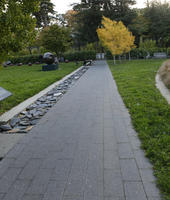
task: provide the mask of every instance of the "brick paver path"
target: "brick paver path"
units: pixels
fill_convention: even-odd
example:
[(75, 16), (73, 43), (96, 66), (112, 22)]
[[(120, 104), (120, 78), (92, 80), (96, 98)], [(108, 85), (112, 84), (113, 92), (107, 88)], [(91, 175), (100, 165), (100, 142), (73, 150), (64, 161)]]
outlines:
[(135, 132), (131, 127), (129, 115), (123, 103), (109, 69), (105, 61), (98, 61), (95, 65), (91, 67), (49, 112), (40, 120), (39, 124), (34, 127), (31, 132), (20, 141), (6, 156), (0, 163), (0, 200), (159, 200), (159, 192), (155, 185), (155, 179), (152, 174), (152, 167), (140, 149), (140, 143)]

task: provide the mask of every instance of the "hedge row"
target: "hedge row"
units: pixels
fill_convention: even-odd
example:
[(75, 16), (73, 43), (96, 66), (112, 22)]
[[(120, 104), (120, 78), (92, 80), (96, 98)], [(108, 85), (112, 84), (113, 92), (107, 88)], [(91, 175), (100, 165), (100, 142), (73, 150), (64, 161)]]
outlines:
[[(148, 54), (149, 53), (145, 50), (141, 48), (134, 48), (136, 49), (132, 49), (130, 52), (131, 58), (137, 59), (141, 59), (146, 58), (146, 57)], [(170, 56), (170, 48), (158, 48), (156, 49), (154, 50), (156, 51), (151, 51), (149, 52), (151, 57), (152, 56), (154, 56), (152, 55), (156, 52), (163, 52), (167, 53), (168, 56)], [(113, 57), (109, 51), (107, 51), (106, 54), (107, 59), (113, 59)], [(128, 59), (128, 54), (126, 56)], [(118, 59), (118, 56), (115, 57)]]
[[(72, 61), (81, 61), (90, 59), (95, 60), (96, 56), (96, 52), (94, 51), (79, 51), (71, 53), (66, 53), (63, 55), (65, 60)], [(12, 64), (16, 64), (21, 63), (25, 64), (32, 63), (41, 62), (42, 60), (40, 55), (38, 54), (34, 55), (18, 56), (12, 56), (8, 57), (8, 60), (10, 60)]]
[(24, 56), (14, 56), (8, 57), (8, 60), (10, 60), (12, 64), (16, 64), (21, 63), (25, 64), (32, 63), (40, 62), (41, 61), (40, 56), (41, 55), (28, 55)]
[(96, 58), (96, 52), (94, 51), (76, 51), (78, 52), (69, 53), (65, 53), (64, 56), (65, 60), (73, 61), (77, 61), (90, 60), (88, 59), (95, 60)]

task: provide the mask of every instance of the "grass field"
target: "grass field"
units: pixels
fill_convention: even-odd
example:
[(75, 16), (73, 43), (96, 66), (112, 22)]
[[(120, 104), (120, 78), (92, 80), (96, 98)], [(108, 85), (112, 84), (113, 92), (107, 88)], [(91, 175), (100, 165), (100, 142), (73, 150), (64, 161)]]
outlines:
[(115, 79), (118, 86), (119, 91), (131, 115), (133, 125), (138, 133), (140, 138), (142, 142), (142, 148), (144, 148), (146, 152), (146, 156), (150, 159), (154, 167), (154, 172), (157, 178), (157, 182), (159, 187), (167, 200), (170, 200), (170, 106), (166, 101), (161, 95), (159, 91), (155, 86), (155, 75), (163, 60), (137, 60), (133, 61), (127, 61), (117, 65), (113, 65), (113, 61), (107, 61), (110, 67)]
[(48, 86), (56, 81), (60, 80), (62, 78), (73, 71), (77, 69), (80, 65), (76, 67), (75, 63), (64, 63), (59, 65), (59, 70), (53, 71), (48, 71), (44, 72), (41, 70), (42, 66), (43, 65), (23, 66), (15, 66), (4, 68), (0, 70), (0, 86), (10, 91), (13, 95), (4, 100), (4, 101), (0, 102), (0, 114), (1, 114), (15, 106), (26, 99), (34, 95)]

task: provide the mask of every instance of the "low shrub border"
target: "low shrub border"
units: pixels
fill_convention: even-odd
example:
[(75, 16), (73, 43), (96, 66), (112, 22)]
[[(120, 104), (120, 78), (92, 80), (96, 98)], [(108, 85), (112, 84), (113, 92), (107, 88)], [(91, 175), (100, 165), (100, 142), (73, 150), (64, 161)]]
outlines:
[(74, 61), (78, 61), (91, 60), (95, 60), (96, 58), (96, 52), (94, 51), (75, 51), (77, 52), (65, 53), (64, 56), (65, 60)]
[(136, 130), (137, 131), (142, 142), (142, 147), (145, 151), (147, 156), (151, 161), (154, 167), (154, 173), (157, 178), (157, 182), (166, 200), (170, 200), (170, 106), (162, 96), (158, 90), (155, 85), (155, 76), (158, 69), (162, 65), (163, 60), (133, 60), (135, 61), (126, 62), (117, 65), (113, 65), (113, 61), (108, 61), (108, 63), (116, 81), (120, 93), (122, 97), (127, 108), (128, 108), (131, 115), (133, 125)]
[(8, 57), (8, 60), (11, 61), (12, 64), (16, 64), (21, 63), (25, 64), (32, 63), (41, 62), (42, 60), (39, 54), (35, 54), (37, 55), (33, 55), (19, 56), (14, 56)]

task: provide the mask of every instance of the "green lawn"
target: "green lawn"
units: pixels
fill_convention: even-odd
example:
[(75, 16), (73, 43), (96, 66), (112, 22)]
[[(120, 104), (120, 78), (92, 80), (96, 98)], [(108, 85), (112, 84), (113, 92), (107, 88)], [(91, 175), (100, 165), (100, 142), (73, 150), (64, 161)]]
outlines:
[(118, 86), (119, 91), (131, 115), (133, 125), (138, 133), (140, 138), (142, 142), (142, 147), (146, 150), (146, 154), (154, 165), (154, 172), (157, 177), (157, 182), (166, 199), (170, 200), (170, 106), (166, 101), (161, 95), (159, 91), (155, 86), (155, 75), (163, 60), (135, 60), (133, 61), (127, 61), (117, 65), (113, 65), (113, 61), (107, 61), (110, 67), (115, 79)]
[(59, 70), (45, 72), (41, 71), (42, 65), (25, 66), (15, 66), (4, 68), (0, 70), (0, 86), (8, 90), (14, 94), (3, 101), (1, 102), (0, 103), (0, 114), (1, 114), (15, 106), (26, 99), (34, 95), (54, 82), (59, 80), (76, 69), (81, 65), (77, 66), (72, 61), (72, 63), (68, 63), (60, 64), (59, 66)]

